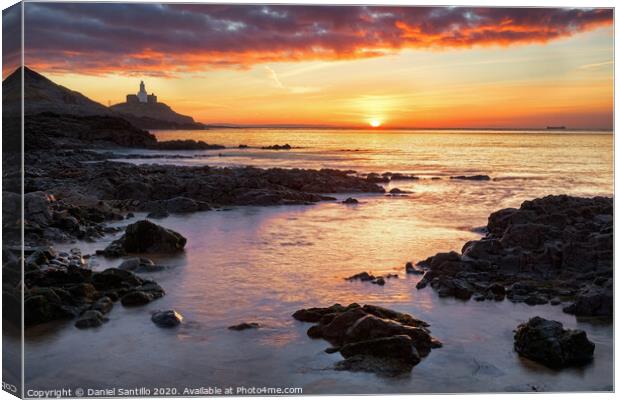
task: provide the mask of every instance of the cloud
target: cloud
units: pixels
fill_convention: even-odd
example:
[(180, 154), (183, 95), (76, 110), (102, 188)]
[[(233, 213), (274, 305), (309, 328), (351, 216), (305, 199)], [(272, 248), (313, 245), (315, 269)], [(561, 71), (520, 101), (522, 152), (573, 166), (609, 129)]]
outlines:
[(26, 45), (26, 64), (48, 72), (100, 74), (113, 73), (166, 76), (184, 72), (194, 72), (217, 68), (248, 68), (255, 65), (284, 61), (317, 60), (342, 60), (377, 57), (407, 49), (443, 49), (482, 46), (506, 46), (548, 42), (612, 24), (614, 12), (610, 9), (521, 8), (397, 7), (335, 6), (156, 4), (84, 3), (25, 3)]
[(277, 88), (282, 89), (294, 94), (302, 94), (319, 92), (320, 88), (316, 87), (302, 86), (286, 86), (282, 83), (277, 74), (272, 68), (268, 66), (264, 66), (264, 68), (267, 72), (269, 81)]
[(602, 62), (588, 64), (578, 67), (579, 70), (585, 70), (598, 69), (605, 66), (614, 64), (613, 60), (610, 60)]

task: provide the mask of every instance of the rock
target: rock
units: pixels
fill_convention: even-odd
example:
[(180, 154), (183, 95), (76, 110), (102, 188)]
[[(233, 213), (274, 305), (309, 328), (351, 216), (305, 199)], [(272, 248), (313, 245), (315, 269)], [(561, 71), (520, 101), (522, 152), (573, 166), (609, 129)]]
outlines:
[(151, 214), (162, 215), (168, 216), (171, 213), (189, 213), (201, 211), (206, 211), (212, 209), (209, 203), (182, 196), (178, 196), (170, 199), (145, 202), (140, 208), (144, 210), (151, 211)]
[(248, 322), (244, 322), (236, 325), (230, 326), (229, 325), (228, 329), (231, 330), (239, 331), (251, 329), (258, 329), (260, 326), (260, 324), (255, 322), (246, 323)]
[(199, 141), (188, 139), (184, 140), (173, 140), (158, 142), (152, 144), (147, 147), (158, 150), (215, 150), (224, 149), (225, 146), (214, 144), (209, 144), (203, 141)]
[(180, 314), (174, 310), (166, 310), (164, 311), (158, 311), (152, 314), (151, 318), (152, 322), (161, 327), (173, 327), (178, 325), (182, 322), (183, 318), (181, 314)]
[(397, 180), (419, 180), (420, 178), (416, 176), (412, 175), (403, 174), (399, 173), (393, 173), (389, 176), (392, 181)]
[(125, 260), (118, 266), (118, 269), (130, 271), (138, 273), (146, 273), (160, 271), (165, 268), (163, 266), (155, 265), (153, 261), (147, 258), (139, 257), (133, 257)]
[(389, 194), (394, 195), (403, 195), (411, 192), (405, 191), (404, 191), (398, 188), (394, 188), (389, 191)]
[(321, 326), (317, 325), (314, 325), (309, 328), (306, 333), (311, 338), (322, 338), (322, 330)]
[(142, 291), (131, 291), (123, 296), (121, 299), (122, 306), (138, 306), (146, 304), (154, 299), (147, 293)]
[(573, 302), (563, 310), (581, 316), (594, 316), (611, 318), (613, 293), (613, 242), (612, 238), (613, 214), (613, 199), (603, 197), (581, 198), (561, 195), (547, 197), (523, 202), (520, 208), (508, 208), (492, 213), (489, 217), (485, 237), (465, 243), (461, 255), (455, 252), (437, 254), (417, 264), (428, 269), (416, 286), (419, 290), (430, 284), (440, 296), (467, 299), (473, 296), (477, 301), (492, 300), (500, 301), (506, 298), (513, 302), (524, 302), (530, 305), (546, 304), (551, 299), (558, 298), (553, 302)]
[(127, 226), (124, 236), (112, 243), (104, 250), (104, 255), (115, 256), (119, 254), (136, 253), (172, 253), (182, 251), (187, 241), (183, 236), (176, 232), (162, 227), (147, 220), (142, 220)]
[(385, 285), (385, 279), (382, 277), (377, 277), (376, 279), (372, 280), (372, 283), (375, 284), (382, 286)]
[(380, 358), (391, 358), (400, 359), (412, 365), (417, 365), (420, 361), (420, 357), (414, 347), (410, 337), (403, 335), (395, 335), (397, 336), (383, 337), (346, 344), (340, 348), (340, 352), (346, 359), (358, 355), (363, 355), (372, 356)]
[(344, 204), (357, 204), (360, 202), (356, 199), (351, 197), (349, 197), (345, 200), (341, 202)]
[(307, 333), (312, 339), (323, 338), (334, 346), (325, 351), (330, 352), (340, 351), (346, 360), (339, 362), (335, 365), (336, 370), (367, 371), (381, 374), (394, 375), (407, 372), (434, 348), (441, 347), (441, 342), (430, 336), (427, 323), (416, 319), (410, 315), (373, 305), (366, 305), (362, 307), (354, 303), (346, 307), (336, 304), (330, 307), (299, 310), (293, 316), (300, 320), (309, 320), (319, 323), (308, 329)]
[(355, 322), (346, 332), (344, 341), (347, 343), (363, 341), (372, 339), (392, 336), (397, 335), (405, 335), (409, 337), (419, 353), (424, 356), (430, 352), (431, 346), (431, 337), (425, 329), (403, 325), (395, 321), (380, 318), (373, 315), (366, 315)]
[(366, 312), (361, 308), (353, 308), (351, 309), (339, 314), (330, 322), (322, 328), (322, 336), (326, 339), (334, 341), (336, 343), (341, 343), (346, 334), (347, 330), (359, 319), (366, 316)]
[(53, 289), (47, 288), (45, 291), (41, 289), (31, 291), (24, 296), (24, 323), (28, 326), (60, 319), (66, 319), (74, 317), (73, 313), (64, 305), (62, 300)]
[(366, 281), (373, 281), (377, 278), (375, 276), (367, 272), (363, 272), (351, 276), (344, 279), (349, 281), (358, 280), (359, 280), (363, 282)]
[(450, 179), (457, 180), (465, 180), (484, 181), (489, 181), (491, 178), (487, 175), (479, 175), (465, 176), (462, 175), (458, 176), (454, 176), (450, 177)]
[(515, 350), (523, 356), (553, 368), (559, 368), (571, 365), (580, 365), (588, 362), (592, 359), (595, 346), (587, 337), (586, 332), (579, 330), (565, 330), (560, 322), (547, 320), (540, 317), (534, 317), (527, 322), (518, 326), (515, 335)]
[(610, 284), (606, 287), (588, 287), (577, 295), (574, 303), (564, 308), (565, 312), (579, 316), (599, 316), (612, 318), (613, 314), (613, 284), (610, 279)]
[(319, 322), (323, 316), (330, 314), (335, 314), (344, 312), (350, 309), (362, 307), (359, 304), (353, 303), (346, 307), (339, 304), (335, 304), (329, 307), (322, 308), (318, 307), (311, 308), (305, 309), (301, 309), (295, 312), (292, 316), (297, 320), (305, 322)]
[(274, 145), (261, 147), (261, 149), (274, 150), (289, 150), (293, 148), (288, 144), (280, 145)]
[(107, 317), (106, 319), (101, 312), (94, 310), (87, 310), (82, 315), (75, 323), (75, 327), (82, 329), (96, 327), (100, 326), (107, 321)]
[(102, 314), (106, 314), (110, 312), (113, 307), (114, 304), (110, 297), (106, 296), (100, 298), (91, 306), (91, 310), (94, 310), (99, 312)]
[(428, 327), (429, 324), (421, 320), (414, 318), (410, 315), (405, 313), (402, 313), (382, 307), (374, 305), (365, 305), (361, 308), (369, 314), (376, 316), (380, 318), (392, 320), (404, 325), (412, 326), (417, 327)]
[(147, 213), (147, 218), (156, 219), (161, 219), (165, 218), (169, 216), (169, 213), (165, 211), (155, 211), (148, 214)]
[(405, 266), (406, 272), (406, 273), (410, 274), (414, 274), (419, 275), (424, 274), (424, 271), (421, 270), (416, 268), (415, 267), (412, 262), (407, 262)]

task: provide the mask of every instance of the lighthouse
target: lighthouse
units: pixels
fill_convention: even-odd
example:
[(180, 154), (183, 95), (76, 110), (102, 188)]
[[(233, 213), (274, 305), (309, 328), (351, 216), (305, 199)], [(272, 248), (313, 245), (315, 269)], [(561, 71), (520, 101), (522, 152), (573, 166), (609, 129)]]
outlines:
[(140, 84), (140, 89), (138, 93), (137, 92), (138, 101), (142, 103), (147, 103), (148, 99), (148, 95), (145, 89), (145, 85), (143, 81), (141, 81)]
[(153, 93), (149, 95), (145, 88), (145, 84), (141, 80), (139, 88), (140, 88), (138, 93), (134, 95), (129, 93), (126, 97), (128, 103), (157, 103), (157, 96)]

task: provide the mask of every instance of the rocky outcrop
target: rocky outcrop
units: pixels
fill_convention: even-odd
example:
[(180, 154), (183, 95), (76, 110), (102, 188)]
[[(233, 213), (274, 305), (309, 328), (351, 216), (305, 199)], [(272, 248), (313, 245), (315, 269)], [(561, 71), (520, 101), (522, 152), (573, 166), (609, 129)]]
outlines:
[(441, 346), (440, 342), (430, 336), (428, 324), (409, 315), (374, 305), (360, 305), (353, 303), (346, 307), (339, 304), (324, 308), (313, 308), (297, 310), (292, 316), (299, 321), (318, 323), (309, 328), (307, 333), (310, 338), (323, 338), (335, 346), (325, 351), (331, 352), (339, 351), (345, 360), (338, 363), (334, 368), (358, 371), (369, 371), (381, 374), (395, 375), (407, 372), (434, 348)]
[(535, 317), (518, 326), (514, 338), (514, 348), (521, 355), (550, 367), (557, 368), (573, 365), (580, 365), (588, 362), (592, 359), (595, 346), (587, 337), (586, 332), (579, 330), (565, 330), (560, 322), (548, 320), (539, 317)]
[[(78, 318), (75, 326), (79, 328), (88, 328), (100, 326), (106, 320), (105, 316), (113, 307), (115, 301), (121, 300), (123, 305), (133, 305), (138, 303), (124, 301), (125, 298), (140, 297), (151, 301), (161, 297), (165, 294), (164, 290), (155, 282), (141, 278), (131, 272), (113, 268), (107, 269), (101, 272), (95, 272), (88, 268), (79, 250), (75, 249), (68, 253), (58, 253), (52, 248), (26, 249), (27, 269), (24, 273), (24, 321), (27, 326), (63, 319)], [(7, 287), (18, 289), (21, 279), (19, 273), (19, 263), (16, 258), (14, 264), (5, 262), (3, 268), (3, 277), (4, 281), (3, 296), (11, 294)], [(12, 250), (4, 249), (6, 255), (12, 254)], [(7, 274), (14, 268), (15, 275)]]
[(321, 170), (281, 169), (191, 167), (152, 165), (133, 165), (125, 163), (108, 161), (88, 163), (82, 162), (88, 160), (101, 161), (101, 155), (89, 152), (61, 152), (53, 155), (34, 152), (27, 154), (26, 184), (31, 191), (49, 191), (58, 187), (77, 188), (120, 209), (131, 211), (156, 211), (159, 207), (156, 203), (181, 197), (197, 203), (194, 209), (206, 209), (209, 205), (269, 205), (306, 204), (333, 198), (323, 195), (329, 193), (342, 193), (365, 192), (383, 193), (384, 189), (361, 178), (349, 175), (343, 171), (325, 169)]
[(280, 145), (275, 144), (277, 145), (273, 145), (261, 147), (261, 149), (270, 150), (291, 150), (292, 148), (293, 147), (288, 144)]
[(156, 143), (148, 145), (148, 148), (158, 150), (215, 150), (224, 149), (225, 146), (214, 144), (209, 144), (203, 141), (199, 141), (187, 139), (188, 140), (179, 140), (159, 141)]
[(108, 257), (119, 257), (127, 254), (138, 253), (173, 253), (182, 251), (187, 241), (182, 235), (172, 230), (162, 227), (147, 220), (142, 220), (127, 226), (125, 233), (121, 238), (113, 242), (104, 250), (98, 253)]
[(484, 238), (466, 243), (461, 252), (440, 253), (417, 264), (428, 271), (416, 286), (420, 289), (429, 285), (435, 289), (439, 295), (464, 299), (473, 298), (478, 301), (507, 299), (532, 305), (547, 303), (551, 301), (555, 304), (570, 303), (564, 310), (581, 316), (594, 316), (611, 317), (613, 309), (613, 202), (611, 198), (582, 198), (566, 196), (549, 196), (524, 202), (519, 209), (504, 209), (490, 215), (487, 227), (488, 233)]
[[(67, 241), (75, 239), (90, 241), (117, 230), (115, 228), (104, 225), (104, 221), (119, 220), (123, 218), (120, 214), (104, 204), (95, 200), (76, 203), (71, 199), (59, 200), (51, 193), (39, 191), (24, 193), (24, 237), (27, 245), (39, 245), (51, 242)], [(20, 229), (21, 204), (19, 193), (3, 192), (3, 232), (8, 236), (15, 237), (10, 233)]]
[(108, 115), (86, 115), (60, 114), (49, 112), (27, 115), (24, 119), (24, 145), (26, 151), (46, 149), (112, 148), (119, 147), (145, 148), (158, 145), (156, 138), (147, 131), (137, 128), (127, 121), (119, 117)]

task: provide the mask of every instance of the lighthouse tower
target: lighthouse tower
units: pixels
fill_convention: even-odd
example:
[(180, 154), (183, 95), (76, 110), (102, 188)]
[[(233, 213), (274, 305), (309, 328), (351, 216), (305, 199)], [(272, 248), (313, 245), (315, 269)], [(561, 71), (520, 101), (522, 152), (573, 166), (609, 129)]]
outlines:
[(142, 103), (147, 103), (148, 99), (148, 97), (147, 93), (145, 89), (145, 85), (143, 81), (141, 81), (140, 84), (140, 89), (138, 93), (137, 92), (138, 101)]

